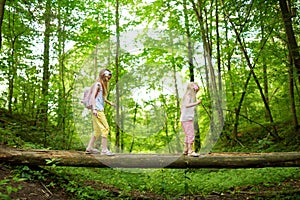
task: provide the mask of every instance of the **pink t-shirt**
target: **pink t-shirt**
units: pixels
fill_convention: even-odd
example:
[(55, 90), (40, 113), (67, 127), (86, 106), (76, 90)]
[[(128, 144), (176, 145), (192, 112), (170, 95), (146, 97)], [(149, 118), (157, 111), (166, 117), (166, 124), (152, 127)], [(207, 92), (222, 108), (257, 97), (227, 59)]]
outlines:
[(191, 98), (190, 97), (189, 95), (188, 97), (184, 99), (181, 105), (181, 112), (180, 121), (190, 121), (194, 119), (195, 110), (195, 106), (194, 106), (187, 108), (186, 106), (192, 103), (193, 103)]

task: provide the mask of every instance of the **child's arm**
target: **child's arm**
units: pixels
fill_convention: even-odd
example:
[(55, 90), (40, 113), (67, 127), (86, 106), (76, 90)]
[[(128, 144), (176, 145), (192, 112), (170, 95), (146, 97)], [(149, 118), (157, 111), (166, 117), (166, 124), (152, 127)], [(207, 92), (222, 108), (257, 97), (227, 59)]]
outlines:
[(102, 89), (101, 88), (101, 84), (100, 86), (97, 82), (96, 84), (93, 88), (92, 95), (93, 99), (92, 97), (92, 111), (95, 116), (97, 116), (96, 103), (96, 97), (98, 90)]
[(109, 104), (111, 106), (116, 107), (116, 104), (111, 102), (106, 99), (105, 98), (105, 103)]
[(193, 107), (199, 105), (202, 101), (203, 100), (198, 100), (198, 101), (191, 103), (187, 104), (186, 107), (187, 108)]

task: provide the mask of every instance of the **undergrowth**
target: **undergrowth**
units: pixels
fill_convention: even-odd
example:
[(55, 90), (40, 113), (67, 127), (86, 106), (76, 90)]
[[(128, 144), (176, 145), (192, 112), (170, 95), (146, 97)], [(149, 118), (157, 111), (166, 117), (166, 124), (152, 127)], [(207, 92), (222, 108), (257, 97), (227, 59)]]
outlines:
[[(191, 196), (200, 195), (204, 196), (213, 193), (238, 193), (240, 187), (254, 188), (258, 186), (277, 187), (282, 181), (291, 180), (296, 180), (300, 179), (300, 168), (284, 168), (232, 169), (171, 169), (149, 170), (139, 170), (128, 172), (127, 170), (115, 169), (102, 169), (80, 168), (72, 168), (72, 170), (68, 167), (59, 167), (58, 174), (59, 176), (68, 174), (69, 178), (72, 177), (74, 183), (65, 185), (65, 187), (73, 188), (73, 190), (79, 190), (85, 187), (80, 187), (75, 189), (73, 184), (83, 180), (86, 182), (93, 182), (93, 186), (100, 185), (110, 185), (118, 188), (120, 192), (118, 195), (124, 196), (128, 196), (135, 191), (157, 194), (174, 198), (181, 196)], [(86, 192), (94, 193), (91, 186), (89, 189), (84, 191)], [(103, 196), (96, 196), (93, 194), (93, 198), (103, 198)]]

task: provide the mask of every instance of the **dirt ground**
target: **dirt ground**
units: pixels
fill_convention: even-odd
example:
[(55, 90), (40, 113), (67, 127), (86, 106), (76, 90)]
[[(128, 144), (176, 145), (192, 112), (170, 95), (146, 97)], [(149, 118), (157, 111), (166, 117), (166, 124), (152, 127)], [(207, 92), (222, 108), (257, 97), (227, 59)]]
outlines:
[[(57, 186), (54, 187), (48, 186), (51, 181), (51, 177), (47, 177), (45, 181), (15, 181), (11, 179), (14, 177), (13, 173), (13, 169), (7, 166), (0, 164), (0, 189), (0, 194), (6, 194), (15, 188), (20, 188), (16, 191), (12, 191), (8, 198), (0, 195), (0, 199), (25, 200), (67, 200), (76, 199), (72, 194)], [(212, 193), (206, 196), (182, 196), (175, 199), (182, 200), (180, 199), (199, 200), (229, 200), (264, 199), (300, 199), (300, 180), (295, 180), (291, 181), (284, 182), (277, 186), (273, 187), (260, 186), (254, 189), (254, 191), (252, 187), (246, 187), (234, 188), (231, 192), (225, 193)], [(141, 193), (138, 191), (132, 193), (125, 199), (164, 199), (164, 197), (155, 194), (147, 193)], [(98, 189), (106, 190), (114, 196), (116, 197), (112, 199), (123, 199), (118, 197), (121, 192), (118, 188), (96, 184), (91, 182), (86, 182), (86, 184)], [(4, 184), (1, 181), (5, 180), (10, 179), (11, 181)]]
[[(47, 187), (47, 181), (16, 181), (12, 180), (13, 174), (13, 169), (3, 165), (0, 165), (0, 180), (8, 179), (11, 180), (4, 185), (0, 184), (0, 192), (7, 195), (10, 189), (8, 188), (18, 188), (17, 192), (13, 191), (8, 195), (11, 199), (16, 200), (18, 199), (23, 200), (66, 200), (71, 199), (71, 195), (67, 193), (64, 189), (55, 187), (51, 188)], [(1, 200), (6, 198), (0, 196)]]

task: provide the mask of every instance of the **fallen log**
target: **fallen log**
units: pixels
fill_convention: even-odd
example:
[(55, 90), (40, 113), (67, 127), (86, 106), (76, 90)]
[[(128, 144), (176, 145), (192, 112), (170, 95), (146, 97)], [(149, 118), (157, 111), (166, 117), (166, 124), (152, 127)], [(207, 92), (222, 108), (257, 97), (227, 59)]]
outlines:
[(177, 154), (117, 154), (113, 156), (104, 156), (92, 154), (85, 154), (85, 152), (73, 151), (49, 150), (28, 150), (8, 148), (0, 148), (0, 163), (7, 163), (15, 165), (49, 165), (81, 167), (91, 167), (104, 168), (108, 167), (117, 168), (252, 168), (275, 167), (300, 167), (300, 152), (284, 152), (262, 153), (211, 153), (203, 155), (199, 157), (190, 157)]

